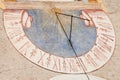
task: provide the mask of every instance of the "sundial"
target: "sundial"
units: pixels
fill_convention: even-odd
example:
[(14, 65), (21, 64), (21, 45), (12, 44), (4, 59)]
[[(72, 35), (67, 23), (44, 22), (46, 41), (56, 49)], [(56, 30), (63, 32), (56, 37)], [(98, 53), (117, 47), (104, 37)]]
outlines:
[[(61, 73), (74, 74), (72, 73), (77, 74), (82, 73), (85, 75), (76, 76), (79, 77), (76, 79), (82, 78), (79, 80), (105, 80), (103, 79), (94, 77), (87, 74), (89, 72), (91, 72), (97, 70), (106, 64), (111, 57), (113, 53), (115, 45), (115, 35), (113, 27), (111, 22), (105, 12), (105, 8), (102, 2), (102, 1), (91, 0), (89, 1), (74, 1), (70, 0), (72, 1), (41, 1), (35, 2), (37, 1), (29, 2), (23, 2), (17, 1), (19, 2), (13, 1), (11, 2), (7, 1), (1, 2), (1, 7), (3, 10), (3, 17), (5, 30), (7, 34), (8, 38), (11, 42), (11, 43), (17, 51), (30, 61), (43, 68), (52, 71)], [(59, 80), (58, 78), (54, 78), (50, 80)], [(61, 78), (65, 76), (63, 76), (59, 77)], [(68, 78), (63, 79), (68, 80)]]

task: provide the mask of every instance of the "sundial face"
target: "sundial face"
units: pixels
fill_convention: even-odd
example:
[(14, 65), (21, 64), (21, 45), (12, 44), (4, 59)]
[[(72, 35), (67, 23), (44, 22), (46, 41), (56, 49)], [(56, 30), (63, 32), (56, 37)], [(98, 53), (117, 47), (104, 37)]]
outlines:
[[(101, 10), (81, 10), (84, 12), (88, 15), (93, 22), (95, 26), (89, 27), (85, 25), (84, 20), (80, 20), (81, 11), (78, 10), (74, 11), (60, 11), (60, 13), (52, 13), (51, 11), (33, 10), (4, 10), (4, 23), (5, 29), (9, 39), (16, 49), (24, 56), (31, 61), (40, 66), (47, 69), (58, 72), (67, 73), (79, 73), (90, 72), (95, 70), (103, 66), (110, 58), (112, 56), (115, 44), (115, 36), (113, 27), (109, 19), (105, 13)], [(83, 68), (83, 64), (84, 66), (84, 71)], [(71, 26), (72, 24), (72, 28), (71, 30)]]
[[(54, 13), (47, 12), (40, 10), (30, 10), (28, 11), (29, 15), (33, 16), (33, 20), (34, 19), (32, 23), (32, 27), (30, 28), (23, 28), (24, 31), (26, 35), (32, 43), (36, 45), (37, 47), (46, 52), (48, 52), (52, 55), (53, 55), (65, 58), (71, 57), (75, 57), (75, 55), (64, 33), (61, 28), (61, 26)], [(71, 36), (71, 40), (74, 47), (76, 51), (78, 56), (80, 56), (88, 52), (93, 46), (95, 42), (96, 38), (96, 29), (95, 27), (91, 27), (91, 28), (86, 26), (83, 20), (76, 18), (73, 17), (73, 21), (72, 24), (73, 28)], [(70, 34), (71, 17), (59, 14), (60, 15), (58, 15), (67, 34), (68, 37)], [(61, 11), (65, 14), (67, 14), (77, 16), (79, 17), (81, 13), (81, 11)]]

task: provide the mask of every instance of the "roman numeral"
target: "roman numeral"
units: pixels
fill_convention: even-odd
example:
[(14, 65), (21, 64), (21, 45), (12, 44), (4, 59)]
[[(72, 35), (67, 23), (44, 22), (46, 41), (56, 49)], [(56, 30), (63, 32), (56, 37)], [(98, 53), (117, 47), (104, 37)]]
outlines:
[(47, 59), (47, 64), (46, 62), (47, 66), (48, 67), (49, 67), (51, 60), (51, 56), (50, 53)]
[(74, 61), (75, 60), (68, 60), (68, 63), (70, 67), (70, 72), (74, 72), (77, 71), (76, 65)]
[(41, 56), (38, 62), (36, 63), (43, 65), (45, 65), (43, 63), (45, 55), (47, 54), (42, 52), (41, 51)]
[(53, 69), (58, 70), (57, 62), (57, 58), (54, 57), (53, 59), (54, 61)]
[(92, 57), (88, 54), (86, 54), (85, 57), (87, 61), (95, 67), (97, 66), (97, 64)]
[(111, 41), (115, 41), (114, 40), (115, 37), (111, 35), (105, 34), (100, 34), (103, 36), (111, 40)]
[(109, 43), (103, 41), (103, 40), (98, 39), (97, 43), (95, 43), (99, 45), (103, 48), (105, 48), (103, 49), (109, 52), (111, 52), (112, 48), (113, 47), (109, 45), (111, 44), (107, 44)]
[(23, 32), (19, 30), (15, 30), (13, 31), (8, 33), (10, 39), (12, 39), (22, 34)]
[(24, 55), (26, 55), (27, 51), (27, 50), (30, 46), (29, 42), (25, 42), (18, 50)]
[(31, 53), (29, 54), (31, 54), (30, 58), (34, 56), (35, 56), (37, 48), (35, 47), (36, 48), (32, 49)]

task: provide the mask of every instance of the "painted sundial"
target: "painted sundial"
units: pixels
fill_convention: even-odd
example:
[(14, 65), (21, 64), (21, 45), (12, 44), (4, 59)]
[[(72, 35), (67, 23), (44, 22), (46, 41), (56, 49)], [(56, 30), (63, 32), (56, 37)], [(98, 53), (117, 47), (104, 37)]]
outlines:
[(115, 44), (115, 35), (113, 27), (111, 22), (106, 14), (103, 10), (97, 9), (91, 10), (93, 9), (77, 10), (61, 10), (56, 8), (52, 8), (54, 9), (46, 11), (48, 10), (30, 9), (32, 10), (17, 9), (15, 10), (7, 9), (3, 11), (4, 21), (4, 26), (9, 39), (18, 52), (19, 52), (25, 57), (32, 62), (46, 69), (57, 72), (66, 73), (84, 73), (93, 71), (105, 65), (112, 55), (114, 50)]

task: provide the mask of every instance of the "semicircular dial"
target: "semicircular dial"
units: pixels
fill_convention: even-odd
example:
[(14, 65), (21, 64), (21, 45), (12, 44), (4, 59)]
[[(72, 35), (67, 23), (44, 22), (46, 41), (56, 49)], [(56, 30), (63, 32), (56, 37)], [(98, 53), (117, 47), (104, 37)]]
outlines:
[[(4, 18), (4, 26), (9, 39), (14, 46), (21, 54), (34, 63), (42, 67), (53, 71), (65, 73), (81, 73), (90, 72), (95, 70), (103, 66), (109, 60), (113, 53), (115, 45), (115, 35), (114, 30), (112, 24), (106, 14), (101, 10), (96, 10), (68, 11), (59, 11), (59, 10), (56, 12), (52, 11), (32, 10), (4, 10), (3, 16)], [(91, 26), (93, 27), (88, 27)]]

